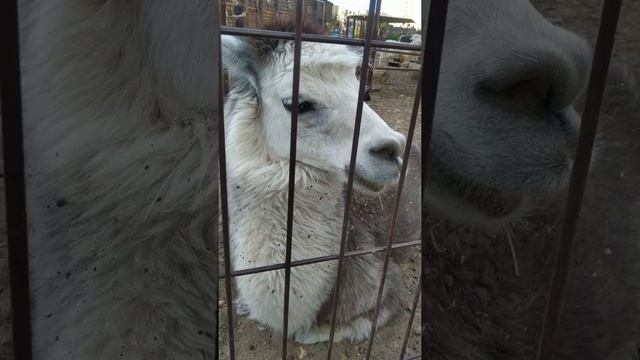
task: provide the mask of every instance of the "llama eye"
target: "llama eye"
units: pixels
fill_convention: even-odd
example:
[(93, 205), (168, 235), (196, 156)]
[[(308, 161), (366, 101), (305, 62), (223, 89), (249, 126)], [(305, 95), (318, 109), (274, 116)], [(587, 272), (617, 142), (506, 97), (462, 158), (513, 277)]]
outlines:
[[(300, 101), (298, 105), (298, 113), (301, 114), (315, 110), (314, 104), (312, 102), (308, 101)], [(292, 107), (290, 100), (288, 101), (283, 100), (283, 105), (286, 110), (290, 112)]]

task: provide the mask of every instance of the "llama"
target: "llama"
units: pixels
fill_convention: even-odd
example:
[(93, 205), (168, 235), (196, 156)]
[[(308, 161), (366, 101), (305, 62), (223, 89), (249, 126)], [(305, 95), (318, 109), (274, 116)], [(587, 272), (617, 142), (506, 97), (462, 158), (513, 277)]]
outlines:
[[(579, 120), (577, 113), (586, 79), (591, 53), (584, 40), (548, 22), (526, 1), (486, 1), (472, 2), (451, 2), (429, 162), (427, 189), (424, 199), (431, 211), (425, 221), (431, 224), (426, 259), (428, 278), (424, 318), (429, 332), (426, 357), (434, 359), (534, 359), (546, 299), (553, 255), (557, 246), (560, 193), (565, 190), (573, 160)], [(577, 243), (555, 359), (637, 359), (640, 341), (640, 289), (638, 285), (640, 246), (637, 240), (640, 234), (637, 216), (640, 206), (636, 185), (640, 174), (632, 159), (640, 155), (638, 146), (637, 93), (633, 84), (634, 75), (615, 67), (610, 85), (618, 103), (614, 119), (604, 117), (593, 169), (577, 236)], [(515, 243), (520, 276), (516, 274), (508, 239)]]
[(34, 354), (35, 359), (148, 359), (215, 358), (215, 313), (217, 286), (217, 221), (217, 155), (216, 42), (217, 1), (191, 1), (176, 8), (174, 1), (129, 1), (27, 0), (20, 2), (21, 44), (28, 205)]
[[(236, 84), (230, 91), (225, 118), (227, 141), (232, 266), (237, 270), (266, 265), (284, 261), (288, 183), (291, 92), (292, 43), (266, 40), (245, 40), (223, 35), (223, 60)], [(339, 253), (339, 249), (344, 201), (343, 187), (346, 182), (358, 92), (358, 73), (362, 57), (361, 53), (340, 45), (304, 43), (302, 49), (296, 181), (292, 258), (296, 260)], [(330, 304), (333, 298), (337, 261), (292, 268), (288, 333), (301, 343), (314, 343), (329, 340)], [(392, 129), (364, 103), (363, 116), (355, 176), (355, 187), (362, 192), (374, 194), (381, 193), (398, 180), (405, 137)], [(381, 253), (348, 259), (344, 275), (335, 341), (365, 339), (370, 331), (383, 260)], [(283, 304), (284, 271), (279, 271), (236, 277), (238, 306), (251, 318), (281, 333)], [(402, 290), (399, 268), (392, 263), (378, 324), (383, 325), (399, 307)], [(349, 248), (369, 248), (382, 244), (384, 237), (368, 229), (369, 224), (356, 222), (349, 241)], [(273, 24), (270, 28), (282, 31), (293, 31), (294, 21)], [(304, 32), (315, 31), (310, 26)]]
[[(466, 225), (462, 220), (452, 222), (444, 213), (427, 215), (429, 227), (425, 261), (429, 280), (427, 284), (427, 306), (423, 313), (428, 331), (427, 356), (434, 359), (470, 359), (479, 360), (502, 359), (528, 360), (534, 358), (542, 323), (554, 254), (558, 244), (561, 206), (552, 201), (510, 229), (489, 231)], [(555, 359), (634, 360), (640, 353), (640, 309), (638, 280), (640, 246), (637, 241), (640, 231), (637, 215), (640, 208), (637, 192), (640, 170), (632, 161), (640, 155), (637, 139), (640, 123), (637, 117), (640, 92), (635, 84), (637, 76), (623, 66), (616, 65), (611, 71), (600, 127), (597, 167), (590, 177), (576, 237), (576, 246), (567, 288), (567, 298), (562, 316)], [(510, 240), (514, 242), (519, 273), (515, 273)], [(411, 179), (406, 188), (419, 185), (419, 179)]]
[[(443, 68), (443, 90), (445, 102), (439, 104), (433, 148), (430, 154), (431, 167), (427, 196), (429, 205), (436, 211), (469, 224), (500, 228), (522, 219), (530, 206), (529, 191), (548, 192), (561, 190), (568, 178), (578, 115), (570, 105), (583, 89), (588, 62), (586, 43), (574, 35), (549, 26), (540, 15), (531, 25), (536, 30), (552, 32), (561, 50), (539, 47), (498, 50), (489, 53), (485, 63), (473, 63), (473, 69), (455, 68), (455, 79)], [(223, 61), (239, 84), (231, 91), (228, 109), (229, 168), (233, 267), (241, 269), (283, 261), (288, 163), (288, 111), (291, 94), (291, 80), (287, 75), (292, 66), (292, 42), (244, 41), (227, 36), (223, 40)], [(341, 199), (340, 184), (344, 182), (352, 125), (343, 119), (354, 112), (357, 93), (357, 55), (346, 68), (343, 58), (349, 51), (337, 45), (304, 44), (301, 81), (302, 131), (299, 136), (298, 219), (294, 219), (294, 259), (332, 254), (338, 250)], [(292, 302), (290, 313), (290, 332), (299, 342), (310, 343), (329, 340), (327, 325), (318, 320), (320, 310), (332, 297), (335, 262), (294, 269), (292, 273)], [(251, 318), (281, 332), (283, 273), (259, 274), (236, 278), (240, 309)], [(510, 164), (492, 152), (485, 160), (480, 151), (486, 140), (489, 151), (499, 151), (500, 145), (488, 146), (495, 138), (464, 137), (485, 125), (481, 122), (470, 124), (464, 112), (440, 114), (448, 105), (459, 109), (464, 86), (460, 83), (470, 78), (478, 82), (478, 88), (491, 100), (472, 109), (475, 116), (499, 116), (489, 121), (509, 132), (510, 141), (530, 145), (520, 148), (509, 142), (501, 147), (517, 156)], [(362, 315), (371, 312), (372, 301), (365, 294), (375, 294), (378, 281), (358, 274), (359, 278), (349, 290), (361, 296), (346, 297), (350, 303), (341, 305), (340, 318), (351, 321), (340, 325), (335, 340), (363, 340), (371, 323)], [(380, 146), (369, 139), (381, 125), (372, 125), (365, 106), (363, 142), (360, 151), (362, 159), (356, 170), (358, 179), (371, 153)], [(521, 94), (520, 103), (502, 110), (503, 93)], [(345, 68), (352, 73), (350, 89), (335, 73)], [(474, 9), (481, 14), (480, 5), (452, 5), (454, 11)], [(394, 306), (384, 304), (381, 325), (389, 318)], [(460, 65), (459, 53), (449, 50), (446, 60)], [(516, 18), (534, 8), (516, 7), (510, 9)], [(370, 269), (378, 270), (374, 256), (363, 260)], [(383, 133), (380, 143), (393, 144), (393, 139)], [(358, 233), (370, 244), (374, 243), (364, 230)], [(397, 303), (393, 291), (388, 291), (390, 304)], [(385, 154), (399, 154), (402, 150), (384, 149)], [(366, 248), (357, 238), (352, 240), (355, 247)], [(504, 179), (486, 172), (503, 171)], [(550, 94), (537, 94), (537, 85)], [(457, 149), (458, 140), (466, 145), (466, 149)], [(385, 183), (378, 180), (379, 191), (383, 191)], [(542, 112), (532, 108), (540, 101)], [(464, 28), (454, 20), (452, 28)], [(480, 73), (461, 75), (466, 70)], [(470, 54), (461, 50), (466, 60)], [(347, 269), (345, 277), (353, 276)], [(543, 107), (546, 100), (549, 112)]]

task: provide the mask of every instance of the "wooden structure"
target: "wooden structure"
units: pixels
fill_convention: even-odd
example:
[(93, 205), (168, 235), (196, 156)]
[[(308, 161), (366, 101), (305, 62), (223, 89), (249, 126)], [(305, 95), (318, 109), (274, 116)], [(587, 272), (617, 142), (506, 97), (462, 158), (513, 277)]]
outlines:
[[(346, 38), (364, 38), (365, 36), (368, 17), (367, 15), (348, 15), (345, 20), (346, 24), (345, 35)], [(404, 24), (415, 24), (414, 20), (407, 18), (384, 16), (380, 16), (379, 23), (376, 28), (376, 32), (374, 35), (374, 39), (380, 39), (381, 35), (380, 32), (383, 24), (399, 23)]]
[[(284, 16), (294, 16), (295, 8), (295, 0), (242, 0), (246, 12), (245, 25), (246, 28), (263, 28), (266, 23), (277, 17)], [(319, 25), (325, 29), (331, 30), (339, 24), (337, 8), (332, 2), (323, 0), (305, 0), (304, 13), (305, 21), (310, 21)], [(229, 26), (234, 26), (235, 22), (233, 10), (235, 1), (221, 1), (224, 14), (224, 25)]]

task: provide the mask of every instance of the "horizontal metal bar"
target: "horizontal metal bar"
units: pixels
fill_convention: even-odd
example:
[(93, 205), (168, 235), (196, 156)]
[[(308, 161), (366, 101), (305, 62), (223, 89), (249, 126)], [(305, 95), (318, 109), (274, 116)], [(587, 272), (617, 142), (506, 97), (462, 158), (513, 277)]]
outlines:
[[(409, 55), (416, 55), (416, 56), (420, 55), (420, 51), (418, 50), (407, 50), (403, 51), (391, 49), (380, 49), (376, 51), (380, 52), (391, 53)], [(416, 47), (420, 47), (419, 45)]]
[(421, 69), (411, 68), (392, 67), (374, 67), (374, 70), (387, 70), (402, 71), (419, 72), (420, 70)]
[[(296, 34), (292, 32), (273, 31), (269, 30), (228, 27), (224, 26), (220, 28), (221, 34), (228, 35), (245, 36), (286, 40), (294, 40)], [(302, 34), (302, 41), (310, 42), (338, 44), (356, 46), (365, 46), (365, 40), (361, 39), (338, 38), (325, 35), (309, 34)], [(391, 49), (415, 51), (421, 51), (421, 46), (404, 43), (399, 43), (387, 42), (379, 40), (371, 40), (371, 47), (383, 49)]]
[[(278, 263), (269, 265), (234, 271), (231, 272), (229, 276), (234, 277), (284, 269), (286, 265), (283, 263)], [(290, 267), (294, 267), (319, 263), (330, 261), (338, 259), (339, 255), (328, 255), (326, 256), (316, 257), (307, 259), (292, 261)], [(349, 257), (372, 254), (384, 251), (387, 247), (381, 246), (368, 249), (357, 250), (346, 252), (344, 256)], [(393, 250), (411, 247), (416, 247), (421, 245), (421, 241), (414, 241), (410, 242), (395, 244), (392, 247)], [(225, 279), (226, 275), (227, 274), (222, 274), (218, 276), (219, 281)]]
[(420, 354), (416, 355), (415, 355), (411, 357), (406, 358), (403, 360), (412, 360), (421, 359), (422, 357), (422, 355)]

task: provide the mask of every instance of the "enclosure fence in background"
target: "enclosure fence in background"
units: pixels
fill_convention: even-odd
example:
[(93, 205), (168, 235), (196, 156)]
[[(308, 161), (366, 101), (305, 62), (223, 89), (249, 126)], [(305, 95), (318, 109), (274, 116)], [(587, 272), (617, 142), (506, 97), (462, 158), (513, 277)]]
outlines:
[[(220, 107), (219, 129), (220, 173), (225, 272), (219, 279), (224, 280), (227, 298), (229, 353), (231, 359), (235, 359), (231, 281), (233, 277), (281, 269), (285, 270), (283, 359), (287, 358), (288, 293), (291, 267), (338, 260), (337, 288), (334, 299), (339, 300), (340, 274), (344, 258), (385, 251), (384, 270), (386, 270), (391, 250), (403, 247), (422, 245), (422, 251), (426, 251), (425, 236), (420, 242), (392, 245), (392, 235), (398, 213), (400, 195), (406, 173), (406, 160), (403, 165), (386, 246), (347, 252), (345, 247), (358, 138), (367, 76), (361, 76), (357, 106), (356, 127), (353, 138), (340, 250), (340, 254), (295, 261), (291, 259), (294, 188), (292, 182), (295, 172), (298, 91), (300, 71), (300, 50), (302, 41), (329, 43), (360, 46), (364, 47), (363, 61), (368, 62), (372, 48), (421, 51), (420, 83), (417, 88), (407, 140), (407, 150), (411, 147), (420, 98), (422, 109), (422, 179), (426, 178), (429, 143), (432, 128), (448, 1), (431, 0), (426, 35), (422, 47), (401, 43), (387, 43), (372, 38), (380, 13), (381, 0), (369, 0), (369, 14), (375, 14), (372, 21), (368, 22), (366, 39), (348, 39), (302, 33), (304, 0), (296, 0), (296, 31), (292, 33), (220, 26), (220, 34), (291, 40), (295, 42), (292, 110), (291, 159), (287, 224), (286, 259), (284, 263), (249, 269), (231, 270), (229, 250), (229, 228), (223, 107), (223, 82), (220, 81), (219, 97)], [(14, 352), (22, 359), (32, 359), (28, 248), (27, 243), (27, 212), (25, 196), (24, 160), (18, 29), (18, 0), (5, 2), (4, 22), (8, 53), (2, 56), (2, 110), (5, 183), (7, 215), (7, 231), (13, 323)], [(552, 360), (558, 325), (561, 313), (577, 223), (588, 172), (621, 5), (621, 0), (605, 0), (580, 132), (578, 146), (564, 213), (560, 248), (557, 254), (538, 352), (537, 360)], [(414, 318), (420, 293), (416, 291), (407, 330), (399, 357), (403, 359), (411, 323)], [(384, 271), (380, 283), (374, 324), (376, 320), (386, 275)], [(367, 358), (371, 357), (375, 331), (373, 325), (367, 351)], [(426, 274), (422, 272), (419, 283), (422, 294), (426, 293)], [(335, 315), (337, 301), (333, 301), (331, 338), (335, 331)], [(422, 330), (422, 352), (426, 357), (427, 332)], [(221, 11), (222, 23), (226, 24), (225, 11)], [(422, 295), (422, 309), (425, 314), (426, 302)], [(414, 355), (407, 359), (417, 359), (423, 355)], [(331, 341), (327, 358), (331, 358)], [(218, 71), (222, 80), (222, 67)], [(225, 1), (220, 2), (225, 10)]]

